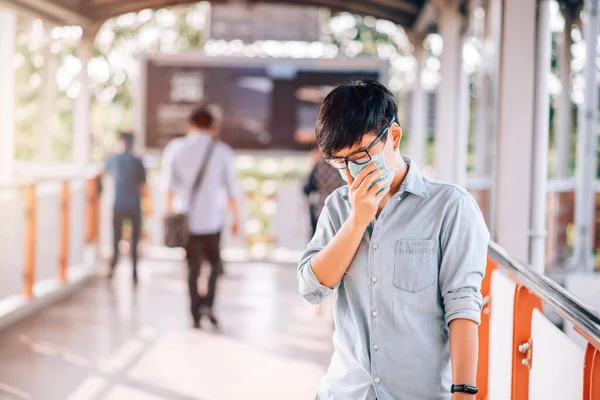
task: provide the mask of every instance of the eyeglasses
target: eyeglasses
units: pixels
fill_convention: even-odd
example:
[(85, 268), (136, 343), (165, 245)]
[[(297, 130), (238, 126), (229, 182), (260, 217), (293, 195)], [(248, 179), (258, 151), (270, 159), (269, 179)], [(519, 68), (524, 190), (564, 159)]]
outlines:
[(388, 131), (391, 125), (396, 121), (396, 117), (394, 115), (390, 122), (366, 149), (355, 152), (346, 157), (334, 157), (326, 159), (327, 163), (328, 163), (335, 168), (341, 170), (348, 168), (348, 163), (352, 163), (358, 165), (363, 165), (369, 163), (372, 159), (370, 154), (370, 150), (380, 142), (384, 138)]

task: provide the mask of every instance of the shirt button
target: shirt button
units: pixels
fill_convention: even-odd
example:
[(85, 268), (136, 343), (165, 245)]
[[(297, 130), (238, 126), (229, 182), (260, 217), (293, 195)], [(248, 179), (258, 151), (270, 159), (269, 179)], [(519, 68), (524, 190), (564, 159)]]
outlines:
[(374, 243), (373, 246), (374, 249), (377, 249), (379, 247), (378, 243)]
[(374, 350), (379, 350), (379, 345), (376, 344), (373, 346)]
[(372, 311), (372, 316), (375, 317), (377, 316), (377, 312), (376, 311)]
[(380, 381), (380, 378), (375, 378), (375, 382), (378, 383), (380, 383), (381, 379)]
[(373, 283), (377, 282), (377, 277), (373, 276), (371, 279)]

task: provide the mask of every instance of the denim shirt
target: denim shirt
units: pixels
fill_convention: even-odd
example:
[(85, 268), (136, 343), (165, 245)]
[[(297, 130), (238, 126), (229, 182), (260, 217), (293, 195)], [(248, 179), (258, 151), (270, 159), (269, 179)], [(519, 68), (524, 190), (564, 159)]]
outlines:
[(316, 304), (333, 292), (335, 330), (333, 336), (334, 353), (328, 371), (323, 379), (317, 398), (323, 400), (450, 400), (451, 372), (449, 342), (449, 323), (458, 317), (479, 323), (482, 304), (480, 286), (484, 275), (489, 234), (478, 206), (468, 192), (458, 187), (425, 178), (411, 159), (405, 156), (409, 170), (399, 190), (388, 201), (378, 218), (369, 226), (349, 267), (340, 283), (333, 289), (320, 284), (311, 267), (311, 258), (328, 244), (351, 214), (347, 186), (340, 188), (329, 197), (319, 220), (317, 230), (299, 264), (298, 279), (300, 293), (308, 302)]

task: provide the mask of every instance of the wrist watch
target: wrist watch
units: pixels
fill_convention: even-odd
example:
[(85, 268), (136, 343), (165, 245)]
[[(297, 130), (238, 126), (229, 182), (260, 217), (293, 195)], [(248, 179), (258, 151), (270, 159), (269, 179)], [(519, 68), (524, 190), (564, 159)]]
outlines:
[(461, 384), (457, 385), (453, 384), (451, 387), (451, 393), (461, 393), (470, 394), (474, 395), (478, 393), (478, 389), (476, 386)]

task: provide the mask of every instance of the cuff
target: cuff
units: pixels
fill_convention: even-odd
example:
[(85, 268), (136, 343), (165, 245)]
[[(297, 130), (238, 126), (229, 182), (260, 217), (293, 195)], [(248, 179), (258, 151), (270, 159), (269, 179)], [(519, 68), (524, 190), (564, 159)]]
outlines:
[(310, 261), (299, 270), (299, 287), (302, 297), (311, 304), (318, 304), (327, 296), (333, 292), (339, 286), (341, 282), (337, 284), (332, 288), (330, 288), (320, 283), (314, 272)]
[(480, 292), (466, 291), (460, 291), (456, 292), (447, 293), (444, 297), (445, 313), (445, 320), (448, 325), (453, 319), (467, 319), (473, 321), (479, 325), (481, 321), (482, 297)]

